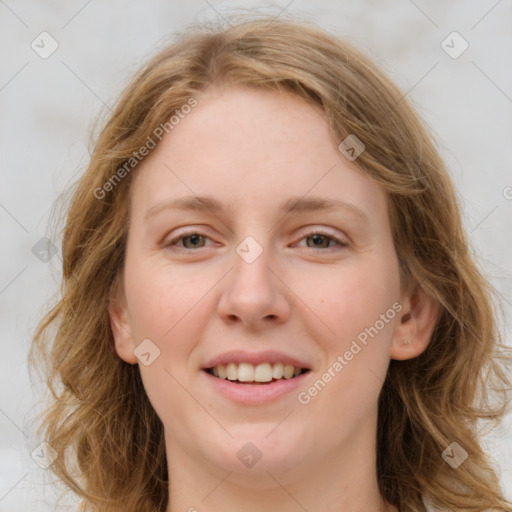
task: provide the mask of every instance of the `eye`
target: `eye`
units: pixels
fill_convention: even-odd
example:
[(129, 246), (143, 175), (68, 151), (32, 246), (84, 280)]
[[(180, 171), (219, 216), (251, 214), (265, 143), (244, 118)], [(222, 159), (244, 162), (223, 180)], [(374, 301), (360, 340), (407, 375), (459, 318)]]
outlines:
[[(205, 247), (204, 243), (209, 237), (202, 233), (197, 231), (189, 231), (179, 236), (164, 244), (165, 247), (180, 250), (188, 250), (199, 249)], [(300, 240), (311, 241), (313, 245), (307, 245), (308, 248), (319, 249), (330, 249), (333, 242), (341, 247), (347, 247), (349, 244), (331, 234), (319, 230), (315, 230), (304, 234)]]
[[(199, 232), (195, 231), (190, 231), (180, 235), (180, 236), (173, 239), (168, 243), (163, 244), (167, 247), (176, 248), (182, 250), (198, 248), (204, 247), (204, 245), (201, 245), (201, 241), (203, 241), (209, 237)], [(176, 244), (182, 241), (184, 242), (184, 247)], [(185, 241), (189, 240), (189, 242)]]
[[(310, 248), (330, 248), (330, 242), (334, 242), (342, 247), (347, 247), (348, 243), (336, 237), (329, 233), (319, 230), (315, 230), (304, 234), (302, 239), (305, 239), (307, 244), (307, 242), (312, 240), (313, 246), (307, 246)], [(324, 244), (327, 243), (327, 247)]]

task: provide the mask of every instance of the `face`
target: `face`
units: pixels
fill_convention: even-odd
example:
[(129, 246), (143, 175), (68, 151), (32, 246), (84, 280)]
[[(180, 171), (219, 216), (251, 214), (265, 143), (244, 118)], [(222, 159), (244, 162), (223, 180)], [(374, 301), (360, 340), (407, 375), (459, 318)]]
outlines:
[[(211, 469), (251, 475), (272, 471), (287, 475), (332, 460), (341, 449), (355, 458), (374, 446), (378, 397), (391, 357), (410, 358), (425, 348), (414, 344), (399, 350), (394, 344), (407, 323), (404, 316), (412, 302), (400, 286), (399, 269), (389, 224), (386, 193), (338, 150), (321, 113), (300, 99), (287, 93), (231, 87), (213, 90), (198, 99), (198, 106), (171, 131), (138, 169), (131, 188), (130, 221), (124, 272), (124, 304), (111, 310), (111, 323), (119, 356), (130, 364), (139, 364), (146, 392), (164, 427), (169, 457), (187, 458)], [(303, 371), (293, 378), (279, 377), (282, 371), (296, 373), (286, 365)]]

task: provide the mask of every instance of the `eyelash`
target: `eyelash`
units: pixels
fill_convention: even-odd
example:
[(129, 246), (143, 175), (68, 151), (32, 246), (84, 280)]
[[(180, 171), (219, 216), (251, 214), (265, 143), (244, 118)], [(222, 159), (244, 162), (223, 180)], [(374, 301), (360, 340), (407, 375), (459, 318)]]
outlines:
[[(173, 250), (179, 250), (187, 252), (195, 251), (197, 249), (192, 249), (181, 247), (177, 247), (175, 244), (181, 240), (190, 236), (194, 235), (198, 235), (204, 238), (209, 239), (205, 234), (195, 230), (183, 233), (170, 241), (164, 244), (164, 247)], [(301, 240), (302, 240), (316, 234), (321, 235), (337, 243), (341, 248), (345, 248), (350, 244), (324, 231), (320, 230), (313, 230), (303, 234)], [(329, 248), (319, 249), (325, 251), (329, 249), (334, 249), (334, 247), (327, 247)], [(197, 250), (206, 248), (204, 247), (199, 247)]]

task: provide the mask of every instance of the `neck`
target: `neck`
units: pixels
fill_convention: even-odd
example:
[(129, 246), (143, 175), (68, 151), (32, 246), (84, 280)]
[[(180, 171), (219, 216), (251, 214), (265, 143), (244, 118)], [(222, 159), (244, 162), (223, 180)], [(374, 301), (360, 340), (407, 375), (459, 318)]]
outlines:
[(356, 433), (354, 438), (344, 440), (343, 444), (315, 458), (304, 459), (302, 463), (281, 472), (276, 466), (266, 466), (263, 458), (252, 468), (243, 472), (236, 468), (214, 466), (207, 459), (199, 460), (198, 454), (188, 452), (176, 441), (166, 436), (166, 443), (169, 474), (169, 501), (166, 512), (214, 512), (220, 510), (227, 512), (260, 512), (264, 510), (279, 510), (283, 512), (296, 512), (300, 510), (331, 512), (399, 512), (396, 508), (383, 500), (378, 488), (376, 469), (376, 445), (374, 433), (376, 425), (368, 425)]

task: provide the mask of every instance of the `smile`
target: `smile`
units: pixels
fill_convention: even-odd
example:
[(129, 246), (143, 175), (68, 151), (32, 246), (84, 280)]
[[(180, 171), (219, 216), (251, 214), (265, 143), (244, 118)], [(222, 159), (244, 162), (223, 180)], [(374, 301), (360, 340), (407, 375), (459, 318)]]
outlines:
[(284, 379), (291, 379), (309, 370), (278, 362), (273, 364), (269, 363), (263, 363), (256, 365), (248, 363), (237, 363), (231, 362), (225, 365), (222, 363), (205, 371), (218, 378), (240, 383), (258, 383), (262, 384)]

